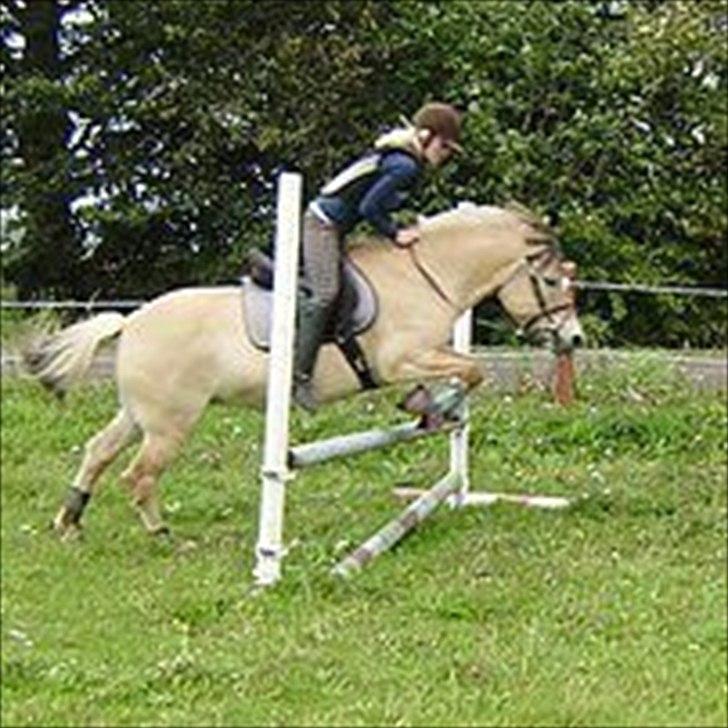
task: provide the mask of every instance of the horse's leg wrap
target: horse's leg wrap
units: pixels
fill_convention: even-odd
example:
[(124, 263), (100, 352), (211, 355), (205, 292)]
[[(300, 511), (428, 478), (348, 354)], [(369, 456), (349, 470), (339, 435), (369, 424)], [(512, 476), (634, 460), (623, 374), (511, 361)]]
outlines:
[(453, 378), (445, 385), (434, 392), (432, 396), (432, 401), (428, 409), (432, 413), (441, 415), (446, 419), (452, 420), (461, 419), (463, 412), (463, 407), (466, 391), (462, 382), (458, 378)]
[(432, 393), (422, 384), (418, 384), (405, 395), (402, 401), (397, 404), (398, 408), (410, 413), (423, 414), (432, 406)]
[(64, 506), (65, 512), (65, 519), (69, 524), (78, 525), (84, 510), (91, 496), (91, 492), (83, 491), (73, 485), (69, 490)]
[(424, 386), (419, 384), (405, 396), (404, 400), (399, 404), (399, 408), (409, 412), (423, 415), (419, 425), (424, 429), (432, 430), (442, 426), (445, 421), (455, 421), (462, 419), (464, 412), (463, 408), (466, 392), (465, 387), (459, 379), (454, 378), (446, 384), (433, 387), (433, 392)]

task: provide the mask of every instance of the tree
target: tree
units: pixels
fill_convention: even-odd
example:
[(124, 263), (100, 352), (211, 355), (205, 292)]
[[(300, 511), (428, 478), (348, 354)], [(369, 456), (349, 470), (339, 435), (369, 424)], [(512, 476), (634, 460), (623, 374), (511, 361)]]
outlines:
[[(333, 172), (424, 101), (438, 97), (465, 109), (465, 154), (445, 171), (429, 177), (414, 205), (418, 212), (433, 213), (462, 198), (495, 205), (516, 199), (555, 221), (564, 251), (579, 263), (581, 278), (722, 286), (727, 276), (724, 172), (728, 139), (726, 124), (726, 12), (724, 2), (684, 0), (584, 1), (358, 0), (171, 0), (150, 4), (113, 0), (45, 0), (41, 3), (12, 0), (7, 18), (26, 34), (29, 8), (44, 9), (46, 50), (55, 27), (54, 67), (29, 64), (30, 44), (18, 55), (2, 44), (7, 119), (3, 118), (3, 206), (19, 205), (28, 232), (19, 244), (4, 242), (3, 275), (22, 285), (22, 294), (150, 296), (177, 285), (234, 280), (246, 248), (267, 243), (273, 232), (274, 181), (281, 168), (304, 173), (307, 199)], [(591, 293), (580, 298), (592, 341), (706, 345), (725, 341), (725, 309), (694, 300)], [(489, 341), (504, 341), (504, 329), (496, 329)], [(36, 141), (40, 124), (52, 132)]]
[[(24, 212), (25, 238), (37, 242), (25, 246), (13, 256), (7, 271), (18, 287), (19, 294), (24, 298), (40, 292), (62, 293), (77, 269), (76, 242), (69, 209), (72, 193), (66, 174), (66, 151), (71, 129), (66, 113), (59, 43), (62, 14), (73, 7), (48, 0), (36, 0), (26, 4), (14, 3), (16, 27), (25, 39), (25, 48), (16, 78), (19, 82), (12, 90), (7, 101), (13, 111), (11, 117), (14, 122), (16, 159), (22, 164), (14, 175), (14, 182), (22, 191), (18, 198)], [(4, 136), (4, 144), (11, 144), (10, 131), (6, 126)]]

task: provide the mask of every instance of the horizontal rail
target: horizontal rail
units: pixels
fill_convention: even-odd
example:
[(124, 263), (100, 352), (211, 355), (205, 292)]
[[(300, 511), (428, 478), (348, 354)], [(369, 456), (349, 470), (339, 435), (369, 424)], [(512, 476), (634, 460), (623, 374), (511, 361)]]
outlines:
[(728, 290), (709, 288), (677, 286), (653, 286), (638, 284), (629, 284), (594, 281), (583, 281), (577, 280), (573, 282), (573, 286), (580, 290), (599, 290), (621, 292), (632, 292), (658, 294), (681, 295), (688, 295), (721, 298), (728, 298)]
[(435, 430), (430, 430), (420, 427), (417, 420), (386, 429), (376, 429), (334, 437), (289, 448), (288, 465), (292, 468), (303, 468), (335, 458), (354, 454), (432, 435), (446, 433), (461, 427), (461, 422), (453, 422), (447, 423)]

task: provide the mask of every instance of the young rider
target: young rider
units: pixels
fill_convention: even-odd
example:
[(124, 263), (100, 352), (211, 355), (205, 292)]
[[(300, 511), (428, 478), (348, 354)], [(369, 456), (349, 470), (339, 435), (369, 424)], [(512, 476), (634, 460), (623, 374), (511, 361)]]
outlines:
[(418, 181), (426, 165), (437, 167), (445, 163), (455, 151), (459, 151), (460, 115), (451, 105), (433, 102), (424, 105), (414, 116), (413, 124), (386, 133), (375, 142), (374, 149), (345, 168), (321, 189), (317, 197), (309, 204), (303, 219), (303, 257), (304, 279), (312, 295), (299, 301), (294, 372), (294, 400), (308, 411), (315, 410), (317, 403), (311, 380), (324, 329), (339, 291), (341, 263), (345, 237), (360, 221), (367, 220), (381, 234), (400, 247), (407, 247), (418, 241), (417, 227), (400, 227), (391, 219), (391, 212), (403, 206), (406, 191), (411, 190)]

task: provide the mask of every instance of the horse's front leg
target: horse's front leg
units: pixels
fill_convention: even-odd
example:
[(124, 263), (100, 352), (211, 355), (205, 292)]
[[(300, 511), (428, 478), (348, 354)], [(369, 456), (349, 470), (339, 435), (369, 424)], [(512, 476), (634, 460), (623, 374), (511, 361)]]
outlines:
[(436, 349), (410, 353), (399, 362), (394, 374), (394, 381), (431, 380), (447, 380), (446, 384), (430, 389), (420, 384), (408, 393), (400, 404), (401, 409), (423, 415), (423, 425), (429, 427), (438, 427), (445, 419), (457, 419), (461, 412), (461, 407), (466, 394), (482, 382), (484, 378), (482, 367), (474, 357), (455, 352), (446, 346)]

